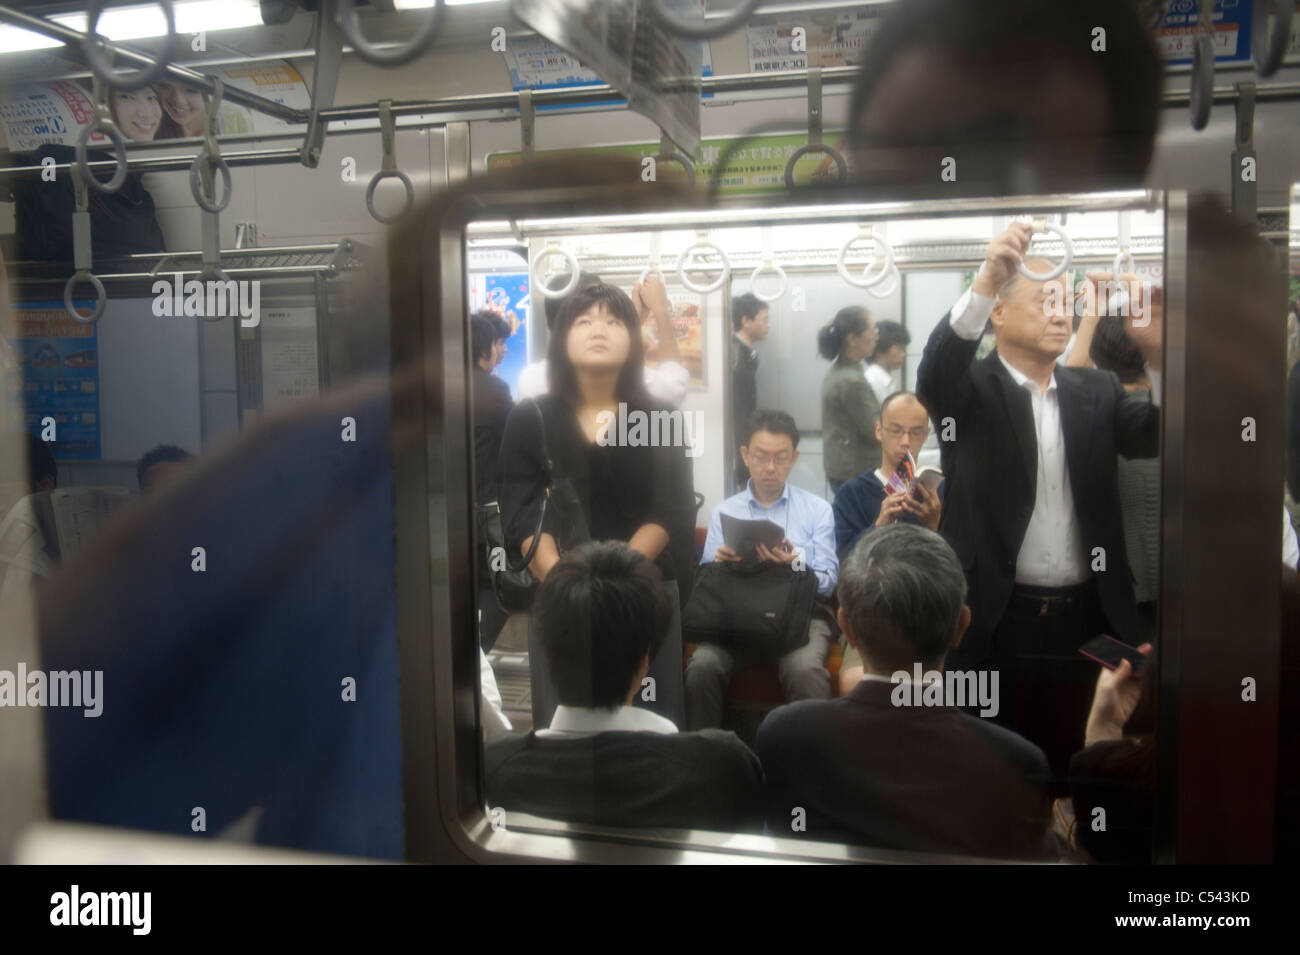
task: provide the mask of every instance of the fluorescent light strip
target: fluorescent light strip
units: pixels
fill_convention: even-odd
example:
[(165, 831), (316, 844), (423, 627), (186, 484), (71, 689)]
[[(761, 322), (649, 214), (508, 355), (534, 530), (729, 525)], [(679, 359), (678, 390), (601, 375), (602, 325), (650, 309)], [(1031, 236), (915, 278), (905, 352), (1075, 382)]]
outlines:
[[(892, 215), (903, 219), (916, 212), (917, 201), (895, 201), (872, 203), (848, 203), (777, 208), (724, 208), (685, 212), (643, 213), (514, 220), (520, 232), (580, 228), (586, 226), (607, 227), (614, 224), (629, 228), (658, 226), (678, 230), (695, 228), (696, 224), (721, 223), (742, 228), (741, 219), (781, 222), (821, 218), (835, 220), (878, 217)], [(470, 222), (466, 230), (469, 235), (495, 235), (512, 230), (508, 220)], [(1089, 199), (1142, 202), (1149, 194), (1140, 190), (1086, 194)], [(997, 214), (980, 200), (973, 199), (952, 203), (954, 209), (960, 216), (962, 205), (969, 205), (971, 216)], [(1068, 205), (1069, 196), (1061, 198)], [(1110, 211), (1085, 209), (1079, 211)]]
[[(434, 0), (394, 0), (394, 8), (398, 11), (425, 9), (431, 8), (434, 4)], [(498, 2), (504, 2), (504, 0), (443, 0), (446, 6), (471, 5)]]
[[(186, 35), (263, 25), (258, 0), (186, 0), (174, 4), (177, 34)], [(113, 8), (103, 11), (97, 25), (97, 33), (111, 41), (120, 42), (165, 36), (166, 22), (159, 4), (152, 3)], [(35, 33), (7, 25), (0, 28), (0, 53), (7, 53), (61, 47), (61, 42)], [(50, 16), (48, 20), (83, 33), (86, 29), (87, 19), (83, 12)]]

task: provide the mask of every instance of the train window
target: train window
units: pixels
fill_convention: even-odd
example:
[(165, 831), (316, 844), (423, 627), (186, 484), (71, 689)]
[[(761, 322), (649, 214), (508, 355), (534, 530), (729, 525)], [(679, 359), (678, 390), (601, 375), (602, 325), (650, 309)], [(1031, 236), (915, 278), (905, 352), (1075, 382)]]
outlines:
[[(1214, 71), (1270, 74), (1282, 64), (1290, 3), (1226, 4), (1212, 58), (1206, 0), (1195, 25), (1155, 0), (1084, 5), (1014, 0), (1003, 18), (959, 1), (760, 3), (756, 0), (405, 0), (401, 3), (174, 4), (115, 2), (83, 24), (64, 2), (1, 10), (5, 64), (21, 84), (0, 91), (0, 279), (0, 775), (22, 791), (0, 799), (0, 856), (38, 819), (198, 838), (387, 860), (1257, 862), (1295, 841), (1295, 769), (1277, 744), (1297, 670), (1279, 595), (1294, 594), (1300, 465), (1300, 246), (1279, 199), (1293, 82), (1214, 84)], [(1230, 187), (1218, 150), (1234, 144)]]
[[(422, 475), (447, 536), (450, 595), (433, 603), (449, 630), (457, 679), (477, 672), (490, 687), (480, 698), (476, 733), (456, 725), (459, 828), (490, 851), (595, 859), (627, 840), (666, 859), (715, 852), (835, 859), (905, 858), (1151, 859), (1155, 793), (1126, 775), (1135, 759), (1153, 773), (1161, 742), (1154, 718), (1159, 668), (1161, 344), (1169, 235), (1186, 227), (1161, 194), (1127, 193), (948, 202), (776, 204), (658, 209), (562, 191), (485, 197), (446, 219), (437, 248), (441, 309), (467, 318), (457, 332), (444, 324), (441, 361), (447, 457)], [(1070, 799), (1114, 798), (1111, 838), (1079, 838)], [(951, 719), (963, 753), (926, 752), (927, 733)]]

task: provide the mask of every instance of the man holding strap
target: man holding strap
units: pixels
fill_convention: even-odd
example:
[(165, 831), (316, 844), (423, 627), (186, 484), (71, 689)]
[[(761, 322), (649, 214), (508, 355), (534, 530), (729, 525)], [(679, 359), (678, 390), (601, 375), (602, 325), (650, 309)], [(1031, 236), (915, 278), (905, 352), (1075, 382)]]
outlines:
[[(1113, 373), (1057, 365), (1071, 333), (1070, 291), (1064, 277), (1043, 283), (1020, 275), (1019, 263), (1042, 273), (1050, 264), (1024, 258), (1032, 236), (1029, 224), (1014, 223), (991, 243), (978, 277), (929, 337), (918, 372), (917, 392), (940, 428), (942, 465), (948, 486), (939, 529), (958, 554), (968, 581), (972, 623), (964, 642), (949, 658), (949, 669), (991, 668), (1000, 672), (1001, 702), (998, 721), (1043, 747), (1058, 783), (1064, 779), (1070, 755), (1080, 747), (1097, 668), (1077, 648), (1102, 632), (1135, 645), (1142, 640), (1124, 544), (1117, 486), (1116, 455), (1150, 457), (1158, 453), (1159, 405), (1128, 396)], [(1155, 397), (1160, 395), (1161, 330), (1157, 322), (1142, 322), (1147, 310), (1134, 308), (1124, 324), (1146, 359)], [(980, 338), (991, 318), (998, 347), (983, 360), (973, 361)], [(1121, 276), (1133, 292), (1139, 291), (1134, 276)]]

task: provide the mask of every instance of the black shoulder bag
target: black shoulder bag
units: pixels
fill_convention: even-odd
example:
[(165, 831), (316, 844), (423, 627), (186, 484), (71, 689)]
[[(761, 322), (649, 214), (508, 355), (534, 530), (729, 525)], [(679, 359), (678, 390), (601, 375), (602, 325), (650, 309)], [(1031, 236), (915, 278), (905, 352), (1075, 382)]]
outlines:
[(700, 565), (689, 601), (682, 614), (683, 640), (689, 643), (713, 643), (755, 654), (765, 663), (774, 660), (807, 644), (807, 630), (815, 604), (817, 581), (812, 570), (795, 571), (788, 565), (769, 562), (715, 562)]
[(536, 399), (530, 401), (537, 414), (540, 428), (542, 465), (547, 480), (536, 525), (529, 548), (520, 561), (511, 561), (498, 500), (477, 505), (476, 514), (480, 540), (487, 549), (487, 566), (496, 600), (502, 610), (510, 614), (530, 611), (539, 584), (529, 567), (538, 547), (548, 507), (553, 507), (570, 530), (561, 544), (571, 546), (586, 540), (588, 536), (585, 519), (573, 488), (567, 480), (556, 480), (547, 440), (545, 419)]

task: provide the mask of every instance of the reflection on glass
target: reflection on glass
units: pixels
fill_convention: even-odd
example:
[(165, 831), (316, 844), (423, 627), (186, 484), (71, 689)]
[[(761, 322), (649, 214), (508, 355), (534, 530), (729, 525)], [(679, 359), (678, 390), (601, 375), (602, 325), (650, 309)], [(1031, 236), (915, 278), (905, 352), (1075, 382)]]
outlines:
[[(492, 811), (601, 827), (752, 832), (800, 840), (979, 856), (1146, 861), (1150, 857), (1151, 661), (1157, 615), (1163, 216), (1111, 208), (1066, 211), (1079, 258), (1061, 264), (1062, 243), (998, 219), (900, 219), (884, 224), (904, 279), (876, 293), (841, 277), (874, 266), (866, 252), (843, 254), (858, 226), (848, 223), (709, 224), (727, 260), (697, 253), (688, 285), (671, 267), (694, 233), (626, 231), (529, 235), (534, 252), (556, 242), (576, 257), (588, 281), (551, 305), (546, 397), (511, 411), (498, 466), (508, 556), (543, 578), (531, 613), (519, 605), (489, 657), (513, 731), (486, 742), (486, 796)], [(770, 302), (752, 294), (749, 274), (765, 260), (769, 243), (789, 282)], [(1078, 834), (1100, 792), (1115, 809), (1107, 837)], [(651, 389), (655, 373), (684, 368), (668, 401)], [(1118, 234), (1130, 235), (1134, 257), (1112, 275)], [(694, 292), (702, 278), (732, 267), (718, 291)]]

